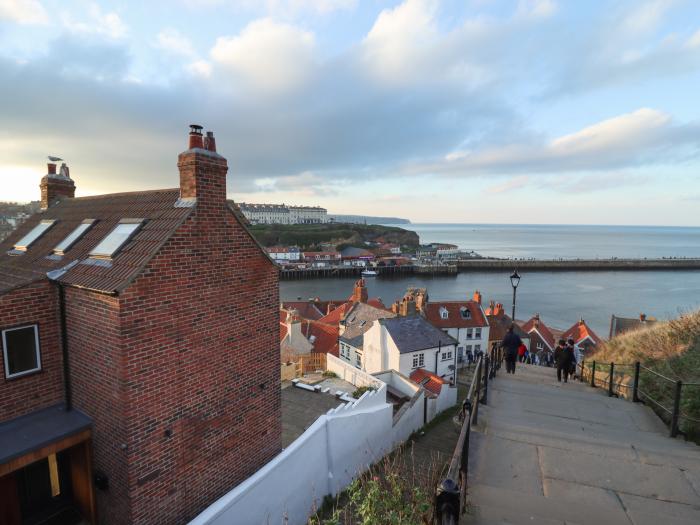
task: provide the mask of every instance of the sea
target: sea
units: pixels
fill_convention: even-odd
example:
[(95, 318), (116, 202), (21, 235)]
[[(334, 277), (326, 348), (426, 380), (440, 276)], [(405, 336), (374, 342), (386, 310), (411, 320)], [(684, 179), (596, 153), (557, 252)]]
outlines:
[[(669, 319), (700, 308), (700, 270), (673, 271), (537, 272), (523, 273), (516, 295), (516, 319), (528, 319), (537, 312), (547, 325), (564, 330), (580, 319), (584, 319), (603, 338), (608, 338), (611, 316), (636, 317), (641, 313), (660, 319)], [(461, 249), (475, 252), (481, 255), (503, 258), (567, 259), (626, 258), (700, 257), (700, 227), (617, 226), (458, 224), (411, 224), (400, 226), (419, 233), (421, 243), (438, 242), (456, 244)], [(512, 311), (513, 293), (508, 273), (471, 272), (448, 276), (434, 277), (412, 276), (399, 278), (379, 277), (366, 279), (370, 297), (380, 297), (387, 305), (401, 297), (408, 286), (426, 287), (431, 301), (464, 299), (471, 297), (475, 290), (481, 291), (486, 306), (490, 300), (502, 303), (509, 315)], [(354, 279), (350, 278), (320, 279), (280, 282), (281, 300), (293, 300), (317, 297), (325, 299), (343, 299), (351, 295)]]

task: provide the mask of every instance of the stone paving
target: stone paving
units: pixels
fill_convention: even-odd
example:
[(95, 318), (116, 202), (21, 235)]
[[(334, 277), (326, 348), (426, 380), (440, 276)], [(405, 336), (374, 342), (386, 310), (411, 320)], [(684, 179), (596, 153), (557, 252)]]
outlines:
[(503, 367), (495, 380), (489, 383), (488, 406), (481, 405), (478, 425), (473, 429), (470, 456), (469, 489), (470, 511), (460, 523), (479, 524), (576, 524), (687, 525), (700, 523), (700, 447), (668, 436), (667, 428), (649, 408), (626, 400), (608, 397), (606, 392), (575, 382), (557, 383), (554, 369), (519, 364), (515, 375), (507, 375)]
[(310, 392), (293, 386), (289, 383), (283, 385), (282, 392), (282, 446), (285, 448), (304, 432), (319, 416), (340, 405), (342, 401), (329, 394)]

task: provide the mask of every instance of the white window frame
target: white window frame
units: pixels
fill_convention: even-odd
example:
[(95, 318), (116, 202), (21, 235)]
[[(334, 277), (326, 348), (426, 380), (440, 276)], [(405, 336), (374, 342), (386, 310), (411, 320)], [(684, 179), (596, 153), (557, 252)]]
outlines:
[(425, 360), (424, 359), (424, 353), (417, 353), (412, 355), (412, 369), (424, 367)]
[[(38, 324), (31, 324), (4, 329), (2, 331), (3, 357), (4, 362), (5, 376), (6, 379), (13, 379), (38, 372), (42, 370), (41, 363), (41, 355), (39, 343), (39, 335)], [(12, 374), (10, 374), (8, 354), (7, 353), (8, 348), (6, 338), (6, 333), (12, 331), (24, 329), (27, 328), (33, 328), (34, 330), (37, 367), (32, 369)]]
[(466, 334), (467, 339), (473, 339), (473, 328), (467, 328), (467, 336)]
[(475, 338), (477, 339), (481, 339), (482, 335), (482, 329), (480, 328), (475, 328)]
[(57, 221), (52, 219), (45, 219), (38, 223), (14, 245), (14, 249), (18, 251), (25, 252), (49, 230), (55, 225)]
[(474, 351), (476, 352), (481, 351), (481, 346), (482, 345), (478, 344), (474, 346)]
[(536, 344), (538, 350), (543, 350), (544, 348), (544, 344), (541, 342), (537, 342), (537, 346)]

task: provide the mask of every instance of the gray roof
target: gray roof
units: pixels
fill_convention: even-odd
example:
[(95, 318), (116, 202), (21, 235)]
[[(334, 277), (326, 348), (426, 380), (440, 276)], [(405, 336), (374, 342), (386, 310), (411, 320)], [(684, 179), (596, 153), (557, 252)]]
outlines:
[(422, 317), (418, 315), (401, 317), (378, 320), (386, 328), (400, 352), (401, 353), (409, 353), (426, 349), (442, 346), (456, 345), (458, 343), (455, 339), (431, 324)]
[(383, 309), (374, 307), (365, 303), (359, 302), (353, 304), (351, 308), (346, 312), (344, 319), (340, 322), (345, 326), (345, 330), (343, 336), (348, 340), (352, 339), (359, 335), (363, 334), (370, 329), (374, 321), (384, 318), (396, 317), (396, 313)]
[(363, 349), (364, 339), (364, 332), (352, 337), (347, 337), (345, 334), (339, 338), (341, 341), (357, 349)]
[(658, 322), (655, 318), (646, 318), (643, 322), (639, 317), (635, 318), (625, 318), (612, 315), (611, 319), (610, 338), (612, 338), (622, 333), (638, 329), (649, 326), (652, 326)]
[(66, 411), (63, 405), (51, 406), (14, 419), (0, 423), (0, 464), (2, 464), (64, 438), (91, 427), (92, 421), (89, 417), (77, 410)]

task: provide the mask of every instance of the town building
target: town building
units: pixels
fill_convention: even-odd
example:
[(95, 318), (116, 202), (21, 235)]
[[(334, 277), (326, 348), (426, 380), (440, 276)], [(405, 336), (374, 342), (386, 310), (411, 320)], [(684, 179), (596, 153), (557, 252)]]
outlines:
[(476, 355), (481, 351), (488, 350), (489, 332), (489, 324), (481, 304), (482, 296), (478, 290), (474, 294), (472, 300), (462, 301), (443, 301), (429, 302), (426, 290), (416, 292), (421, 299), (416, 303), (420, 305), (419, 311), (432, 325), (442, 330), (458, 341), (457, 354), (457, 363), (463, 365), (467, 363), (466, 355)]
[(590, 328), (582, 317), (578, 322), (573, 325), (563, 333), (562, 338), (567, 340), (571, 338), (574, 340), (574, 345), (577, 355), (577, 361), (585, 357), (592, 352), (594, 348), (602, 343), (602, 341), (598, 335)]
[(531, 353), (538, 356), (542, 364), (549, 358), (553, 357), (557, 342), (553, 332), (540, 318), (539, 312), (530, 319), (521, 325), (522, 330), (528, 334), (530, 338), (530, 349)]
[(611, 317), (609, 337), (611, 339), (616, 336), (624, 333), (655, 325), (658, 321), (653, 317), (648, 317), (646, 314), (642, 313), (636, 318), (626, 318), (613, 315)]
[(294, 246), (288, 247), (275, 246), (266, 248), (266, 251), (273, 260), (281, 264), (290, 263), (294, 263), (300, 261), (302, 257), (302, 253), (298, 247)]
[(512, 318), (506, 314), (502, 303), (497, 303), (491, 300), (489, 306), (485, 312), (489, 326), (489, 348), (500, 345), (510, 326), (514, 326), (514, 331), (522, 340), (529, 351), (531, 347), (531, 340), (530, 335), (521, 328), (518, 324), (513, 322)]
[(329, 222), (326, 209), (321, 207), (295, 206), (290, 206), (283, 204), (263, 204), (239, 203), (238, 206), (246, 218), (253, 224), (320, 224)]
[(74, 198), (75, 184), (67, 167), (51, 163), (41, 183), (41, 212), (32, 216), (0, 245), (0, 327), (3, 355), (0, 388), (0, 514), (4, 524), (38, 523), (48, 515), (76, 516), (85, 523), (120, 524), (183, 524), (268, 462), (281, 450), (280, 376), (278, 347), (278, 270), (233, 212), (226, 200), (227, 160), (217, 153), (213, 133), (202, 136), (200, 126), (191, 126), (188, 149), (178, 156), (179, 188)]
[(321, 268), (333, 266), (340, 264), (341, 258), (341, 254), (336, 251), (310, 251), (308, 252), (303, 252), (302, 257), (305, 262), (316, 268)]

